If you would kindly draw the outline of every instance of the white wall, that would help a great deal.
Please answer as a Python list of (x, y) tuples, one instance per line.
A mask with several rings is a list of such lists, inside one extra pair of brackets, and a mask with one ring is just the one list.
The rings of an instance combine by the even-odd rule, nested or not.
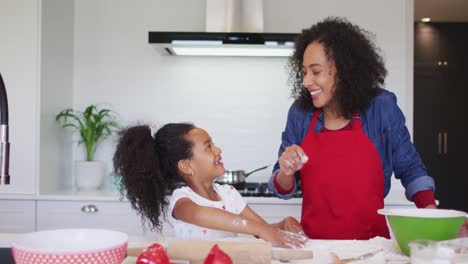
[[(350, 21), (375, 34), (377, 46), (381, 49), (388, 71), (388, 76), (386, 80), (386, 88), (396, 93), (399, 105), (403, 110), (407, 119), (407, 126), (412, 133), (413, 127), (413, 20), (414, 15), (413, 0), (355, 0), (351, 1), (341, 0), (320, 1), (296, 0), (285, 1), (281, 0), (265, 0), (265, 31), (296, 32), (300, 29), (308, 27), (312, 24), (319, 21), (328, 16), (346, 16)], [(296, 14), (291, 16), (285, 14)]]
[[(75, 0), (74, 71), (74, 107), (83, 108), (92, 103), (107, 103), (120, 114), (123, 125), (133, 124), (137, 121), (160, 123), (190, 121), (207, 130), (223, 151), (223, 160), (227, 169), (242, 169), (249, 170), (275, 161), (281, 133), (284, 127), (288, 107), (291, 103), (284, 58), (197, 58), (161, 57), (147, 42), (147, 32), (156, 30), (204, 31), (205, 2), (201, 0), (174, 0), (170, 1), (156, 0), (127, 1), (121, 0)], [(408, 126), (412, 129), (412, 93), (407, 91), (412, 90), (412, 65), (407, 64), (412, 55), (412, 35), (407, 33), (412, 29), (412, 0), (359, 0), (351, 1), (337, 0), (321, 1), (299, 0), (264, 0), (265, 32), (297, 32), (329, 15), (343, 16), (376, 34), (376, 41), (382, 49), (389, 73), (386, 87), (397, 94), (400, 105), (408, 118)], [(113, 147), (109, 140), (98, 149), (96, 158), (106, 161), (110, 172)], [(268, 177), (269, 172), (263, 170), (251, 179)], [(83, 158), (83, 151), (75, 149), (75, 158)]]
[(0, 69), (6, 86), (9, 103), (10, 147), (10, 165), (11, 185), (0, 186), (0, 194), (34, 194), (37, 190), (37, 172), (38, 164), (37, 159), (39, 128), (39, 80), (40, 18), (40, 1), (24, 0), (0, 0)]
[(57, 129), (60, 125), (55, 122), (55, 117), (58, 112), (73, 105), (73, 63), (74, 9), (74, 0), (42, 0), (41, 65), (41, 100), (40, 153), (39, 157), (40, 163), (40, 193), (47, 193), (59, 189), (72, 188), (72, 183), (70, 173), (66, 173), (72, 171), (72, 145), (68, 142), (71, 142), (72, 138), (69, 130)]

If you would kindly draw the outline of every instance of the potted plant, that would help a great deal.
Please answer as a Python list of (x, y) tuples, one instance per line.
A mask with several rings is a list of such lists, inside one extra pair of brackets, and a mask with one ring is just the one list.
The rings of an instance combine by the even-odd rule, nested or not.
[(85, 152), (85, 161), (75, 161), (75, 178), (78, 189), (98, 189), (102, 183), (105, 171), (105, 167), (103, 162), (94, 160), (94, 156), (97, 147), (100, 142), (112, 134), (113, 132), (118, 126), (114, 112), (108, 109), (99, 109), (97, 105), (91, 104), (82, 111), (78, 111), (70, 108), (62, 110), (56, 117), (56, 121), (62, 124), (64, 128), (70, 127), (75, 132), (79, 132), (79, 138), (78, 145), (83, 144)]

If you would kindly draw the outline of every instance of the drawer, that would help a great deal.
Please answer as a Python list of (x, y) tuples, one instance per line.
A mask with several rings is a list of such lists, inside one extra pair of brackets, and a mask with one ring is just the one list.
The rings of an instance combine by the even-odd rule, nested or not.
[(37, 231), (41, 230), (67, 228), (101, 228), (114, 230), (124, 232), (131, 236), (140, 236), (146, 233), (140, 218), (132, 208), (129, 202), (119, 202), (85, 201), (37, 201)]
[(36, 204), (36, 200), (0, 200), (0, 233), (18, 233), (31, 232), (35, 231), (36, 209), (35, 211)]

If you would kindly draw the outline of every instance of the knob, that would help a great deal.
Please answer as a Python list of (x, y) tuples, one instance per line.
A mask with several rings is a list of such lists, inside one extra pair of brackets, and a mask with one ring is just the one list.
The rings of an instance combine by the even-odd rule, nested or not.
[(95, 213), (99, 211), (97, 207), (97, 206), (90, 204), (91, 205), (86, 205), (81, 208), (81, 211), (87, 213)]

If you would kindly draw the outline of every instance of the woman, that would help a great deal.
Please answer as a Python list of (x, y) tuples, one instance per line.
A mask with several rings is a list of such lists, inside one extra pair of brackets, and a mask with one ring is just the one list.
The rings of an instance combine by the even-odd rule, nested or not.
[(292, 96), (296, 99), (289, 111), (285, 130), (282, 135), (282, 142), (279, 152), (279, 158), (269, 182), (270, 189), (281, 198), (288, 200), (296, 190), (296, 179), (300, 179), (303, 196), (302, 216), (301, 223), (305, 232), (310, 238), (327, 239), (367, 239), (377, 236), (389, 237), (388, 230), (383, 216), (377, 214), (377, 210), (384, 207), (384, 198), (389, 192), (392, 172), (401, 181), (406, 190), (406, 197), (421, 208), (435, 208), (434, 189), (434, 180), (428, 176), (424, 165), (410, 140), (403, 113), (399, 108), (394, 94), (381, 88), (387, 73), (381, 56), (372, 42), (368, 32), (344, 19), (338, 18), (328, 18), (308, 29), (303, 30), (296, 40), (294, 53), (290, 59), (291, 77), (293, 84)]

